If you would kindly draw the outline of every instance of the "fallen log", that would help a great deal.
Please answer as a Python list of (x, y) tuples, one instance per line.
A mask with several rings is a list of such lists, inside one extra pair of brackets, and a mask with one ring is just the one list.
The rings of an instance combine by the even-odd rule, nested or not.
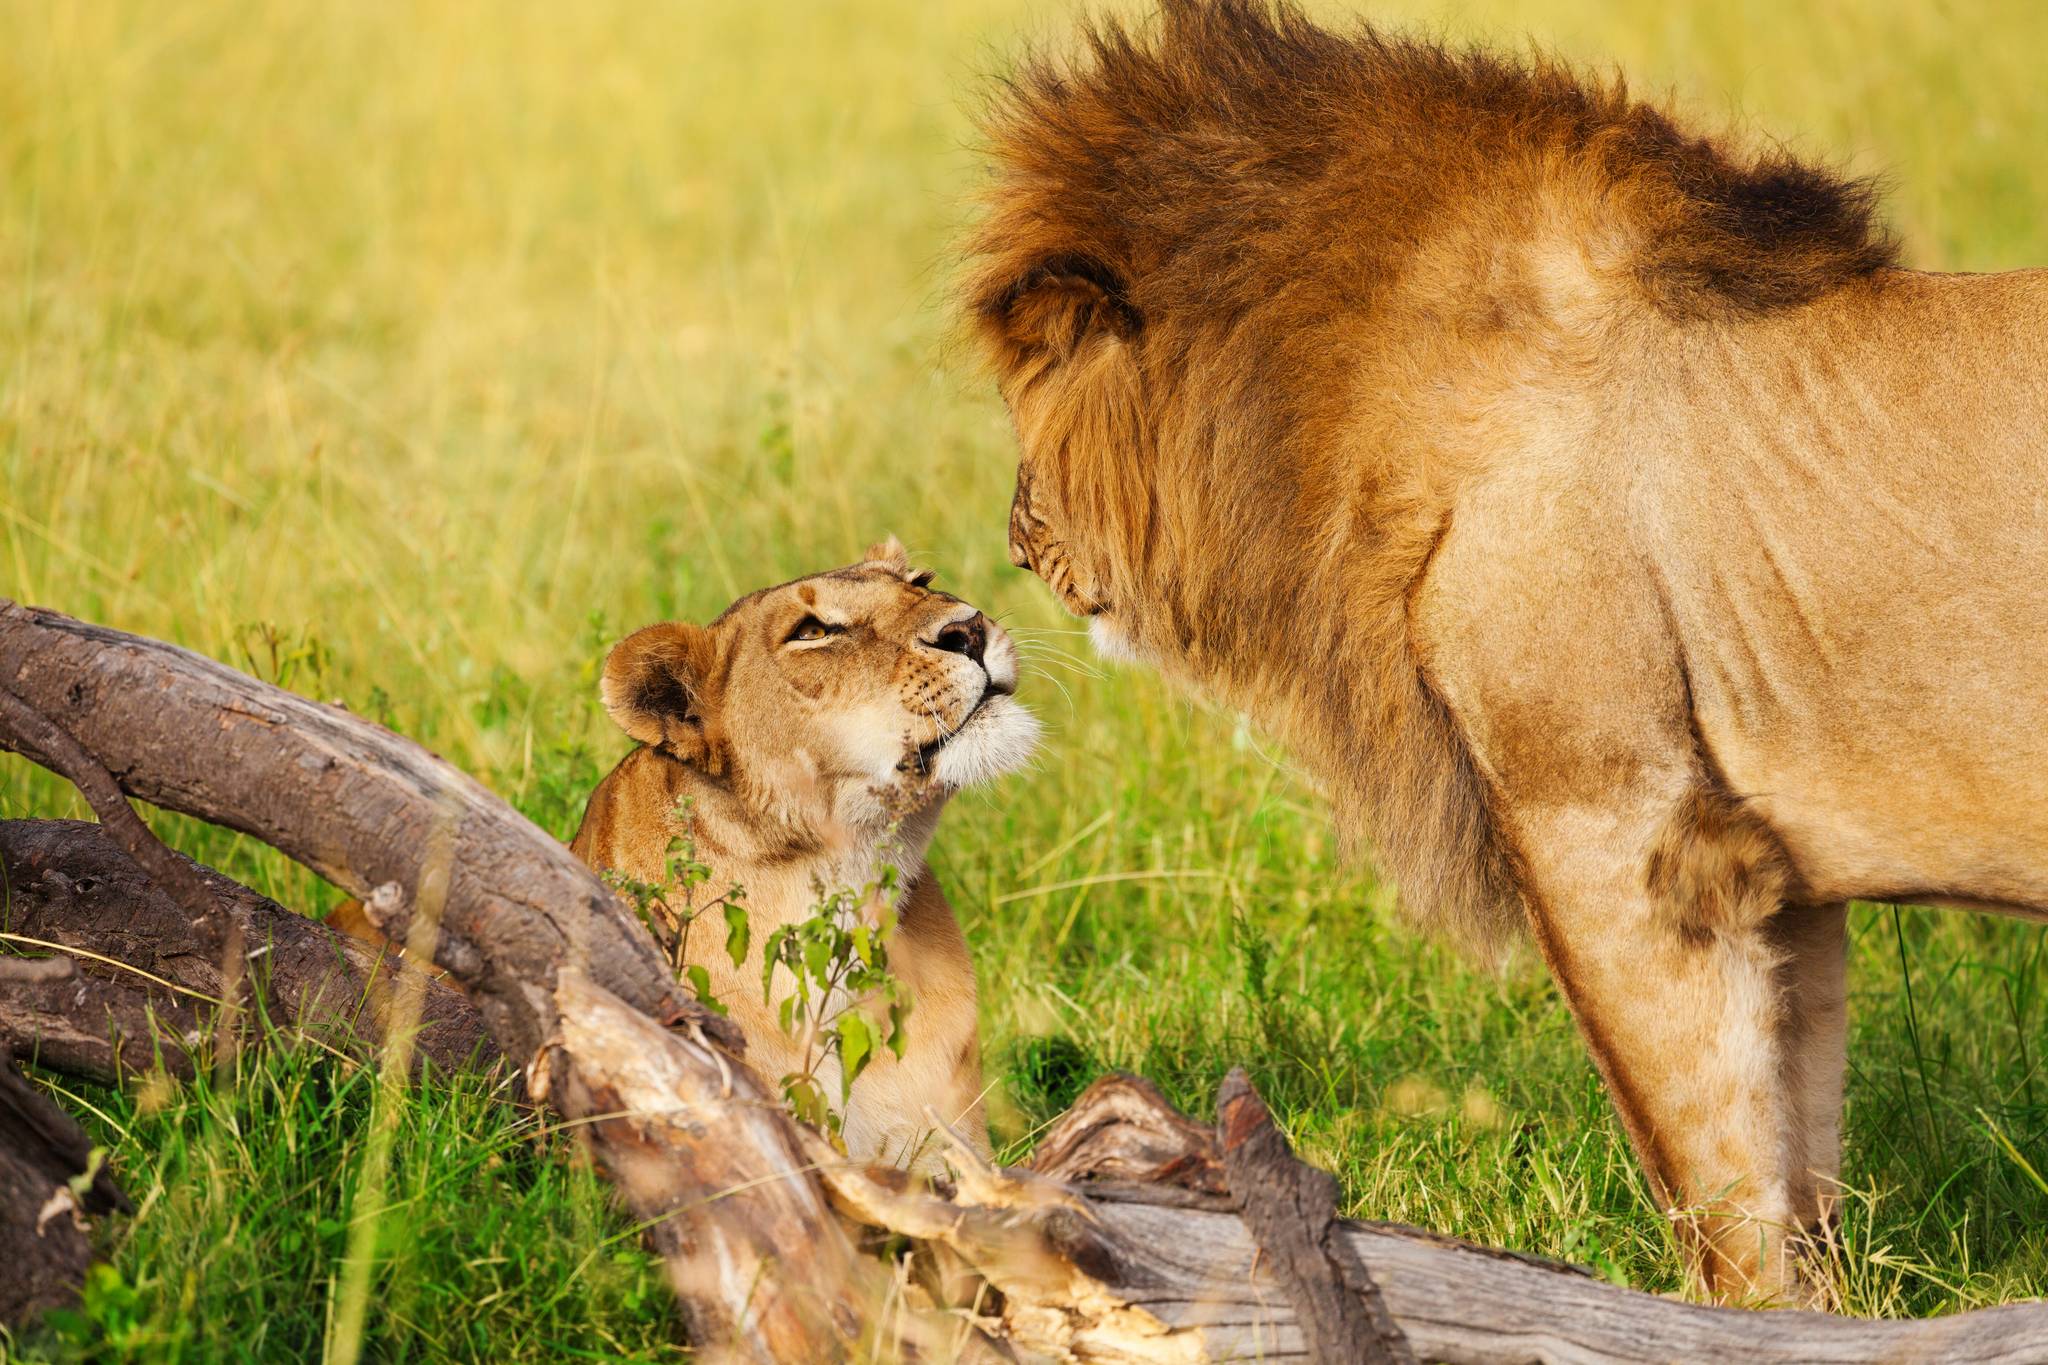
[[(817, 1160), (778, 1100), (764, 1099), (744, 1071), (721, 1058), (709, 1040), (670, 1033), (573, 969), (566, 969), (555, 987), (563, 1033), (544, 1051), (531, 1072), (533, 1090), (565, 1113), (583, 1118), (606, 1167), (628, 1192), (637, 1216), (646, 1220), (678, 1297), (693, 1314), (707, 1284), (722, 1283), (736, 1272), (761, 1276), (765, 1267), (802, 1267), (802, 1277), (779, 1275), (763, 1288), (779, 1294), (757, 1313), (690, 1321), (693, 1342), (726, 1342), (729, 1351), (767, 1362), (824, 1359), (806, 1352), (805, 1338), (860, 1359), (891, 1358), (881, 1347), (896, 1326), (921, 1343), (926, 1333), (910, 1312), (889, 1312), (877, 1262), (861, 1255), (839, 1230), (811, 1169)], [(745, 1192), (764, 1164), (787, 1174), (775, 1184), (774, 1198), (732, 1215), (704, 1210), (705, 1190)], [(813, 1245), (821, 1226), (836, 1234)], [(825, 1161), (844, 1160), (826, 1148)]]
[[(732, 1048), (742, 1046), (727, 1024), (700, 1008), (677, 984), (625, 905), (574, 856), (467, 776), (410, 742), (340, 708), (301, 698), (175, 646), (84, 623), (58, 613), (8, 603), (0, 607), (0, 685), (61, 729), (114, 776), (125, 795), (253, 835), (365, 902), (381, 885), (395, 884), (411, 904), (425, 866), (431, 831), (453, 827), (452, 868), (435, 959), (466, 983), (491, 1032), (511, 1058), (527, 1060), (554, 1031), (552, 1009), (530, 989), (551, 984), (560, 965), (575, 965), (637, 1009), (663, 1019), (693, 1018)], [(62, 766), (29, 736), (8, 732), (0, 743), (46, 766)]]
[(181, 1079), (190, 1078), (201, 1060), (199, 1045), (212, 1025), (213, 1011), (186, 995), (149, 982), (131, 984), (119, 975), (100, 976), (83, 973), (76, 958), (59, 955), (37, 960), (50, 969), (34, 981), (22, 981), (0, 989), (0, 1055), (64, 1074), (109, 1085), (156, 1068)]
[[(193, 934), (189, 912), (117, 846), (103, 826), (78, 821), (0, 820), (0, 876), (7, 891), (1, 946), (28, 953), (70, 950), (71, 970), (0, 993), (0, 1048), (54, 1069), (108, 1083), (158, 1064), (180, 1077), (192, 1074), (190, 1050), (211, 1025), (228, 985), (218, 958)], [(329, 929), (173, 852), (224, 919), (233, 918), (243, 929), (247, 977), (261, 1010), (252, 1025), (283, 1041), (306, 1041), (366, 1061), (384, 1044), (394, 983), (418, 971), (396, 957)], [(423, 990), (414, 1051), (443, 1070), (486, 1064), (498, 1055), (474, 1007), (457, 991), (430, 982)]]
[[(9, 603), (0, 606), (0, 698), (0, 744), (55, 769), (77, 773), (76, 750), (124, 794), (254, 835), (361, 898), (391, 940), (423, 948), (464, 987), (501, 1050), (544, 1088), (616, 1184), (635, 1217), (664, 1225), (670, 1246), (688, 1250), (670, 1274), (700, 1346), (740, 1358), (768, 1361), (842, 1359), (854, 1353), (890, 1291), (880, 1265), (856, 1256), (806, 1167), (790, 1155), (796, 1140), (783, 1109), (737, 1059), (744, 1044), (735, 1029), (688, 997), (623, 901), (566, 850), (471, 779), (413, 744), (341, 709), (299, 698), (180, 648)], [(648, 1094), (649, 1077), (686, 1078), (721, 1103), (686, 1105), (687, 1120), (708, 1134), (696, 1147), (641, 1141), (604, 1122), (608, 1097)], [(644, 1055), (578, 1048), (591, 1035), (564, 1020), (563, 981), (587, 984), (656, 1023)], [(763, 1257), (754, 1228), (774, 1229), (774, 1255)], [(701, 1172), (691, 1164), (716, 1149), (720, 1160)], [(429, 933), (413, 934), (416, 911)]]
[[(1219, 1171), (1228, 1177), (1227, 1137), (1183, 1119), (1146, 1081), (1120, 1076), (1097, 1082), (1045, 1136), (1035, 1183), (994, 1192), (963, 1180), (952, 1241), (968, 1262), (994, 1267), (990, 1280), (1019, 1300), (1004, 1313), (1006, 1326), (1034, 1326), (1041, 1351), (1100, 1361), (1349, 1361), (1363, 1355), (1314, 1349), (1290, 1300), (1286, 1274), (1215, 1191)], [(1490, 1365), (1512, 1362), (1657, 1362), (1716, 1359), (1768, 1362), (2040, 1362), (2048, 1359), (2048, 1303), (2015, 1304), (1926, 1320), (1863, 1320), (1802, 1311), (1756, 1311), (1689, 1304), (1613, 1285), (1577, 1268), (1396, 1224), (1337, 1220), (1330, 1235), (1368, 1271), (1391, 1319), (1416, 1359)], [(1021, 1263), (1020, 1241), (1045, 1258), (1023, 1275), (1004, 1271)], [(1157, 1177), (1147, 1184), (1129, 1180), (1133, 1152)], [(925, 1210), (924, 1226), (945, 1223), (942, 1210)]]

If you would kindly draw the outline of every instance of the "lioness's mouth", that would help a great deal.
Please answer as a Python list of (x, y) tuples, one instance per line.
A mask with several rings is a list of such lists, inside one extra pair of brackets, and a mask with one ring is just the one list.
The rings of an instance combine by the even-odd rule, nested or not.
[(933, 760), (946, 745), (961, 735), (983, 711), (993, 696), (1006, 695), (992, 683), (984, 691), (981, 697), (956, 726), (943, 730), (931, 740), (918, 747), (906, 766), (913, 760), (918, 772), (929, 772)]

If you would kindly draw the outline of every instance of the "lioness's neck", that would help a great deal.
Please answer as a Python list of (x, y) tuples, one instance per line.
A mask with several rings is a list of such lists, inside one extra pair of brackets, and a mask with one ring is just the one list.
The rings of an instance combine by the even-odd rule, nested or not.
[(923, 875), (925, 855), (947, 797), (937, 793), (901, 816), (891, 816), (889, 803), (864, 790), (817, 791), (802, 797), (785, 791), (766, 792), (683, 768), (677, 794), (690, 800), (689, 833), (717, 891), (736, 884), (745, 890), (750, 919), (758, 932), (807, 918), (824, 898), (839, 890), (859, 893), (883, 880), (886, 869), (894, 867), (898, 896)]

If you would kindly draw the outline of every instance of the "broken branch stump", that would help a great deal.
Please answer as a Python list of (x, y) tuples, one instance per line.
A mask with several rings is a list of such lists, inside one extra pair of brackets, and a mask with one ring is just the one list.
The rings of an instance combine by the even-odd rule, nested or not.
[(45, 1309), (74, 1302), (91, 1258), (85, 1215), (131, 1210), (131, 1205), (106, 1170), (93, 1168), (89, 1138), (45, 1095), (28, 1082), (7, 1058), (0, 1056), (0, 1267), (0, 1323), (16, 1324)]

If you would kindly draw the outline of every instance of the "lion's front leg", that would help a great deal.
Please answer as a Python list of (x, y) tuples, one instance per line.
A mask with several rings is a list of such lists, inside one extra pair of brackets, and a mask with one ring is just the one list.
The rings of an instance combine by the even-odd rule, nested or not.
[(1601, 529), (1620, 513), (1596, 487), (1559, 499), (1507, 484), (1461, 506), (1411, 610), (1418, 655), (1469, 745), (1489, 793), (1489, 821), (1508, 854), (1538, 941), (1581, 1027), (1660, 1203), (1672, 1211), (1703, 1288), (1727, 1301), (1806, 1299), (1793, 1252), (1821, 1213), (1821, 1191), (1835, 1170), (1841, 1063), (1841, 911), (1805, 908), (1806, 879), (1762, 811), (1733, 790), (1696, 724), (1693, 685), (1660, 578), (1633, 555), (1612, 550)]
[(1793, 1252), (1815, 1213), (1812, 1141), (1831, 1142), (1833, 1129), (1815, 1131), (1830, 1085), (1823, 1065), (1808, 1084), (1790, 1084), (1795, 1066), (1809, 1066), (1828, 1038), (1840, 1042), (1823, 1017), (1791, 1012), (1793, 953), (1782, 934), (1779, 870), (1739, 827), (1690, 806), (1564, 808), (1518, 813), (1533, 929), (1598, 1064), (1659, 1201), (1672, 1213), (1703, 1288), (1726, 1301), (1778, 1301), (1802, 1297)]
[(1792, 1110), (1793, 1164), (1788, 1174), (1795, 1224), (1805, 1236), (1823, 1238), (1832, 1221), (1841, 1153), (1840, 1125), (1846, 1064), (1847, 905), (1820, 906), (1789, 905), (1772, 918), (1767, 930), (1780, 955), (1779, 984), (1782, 1012), (1778, 1031), (1781, 1065)]

